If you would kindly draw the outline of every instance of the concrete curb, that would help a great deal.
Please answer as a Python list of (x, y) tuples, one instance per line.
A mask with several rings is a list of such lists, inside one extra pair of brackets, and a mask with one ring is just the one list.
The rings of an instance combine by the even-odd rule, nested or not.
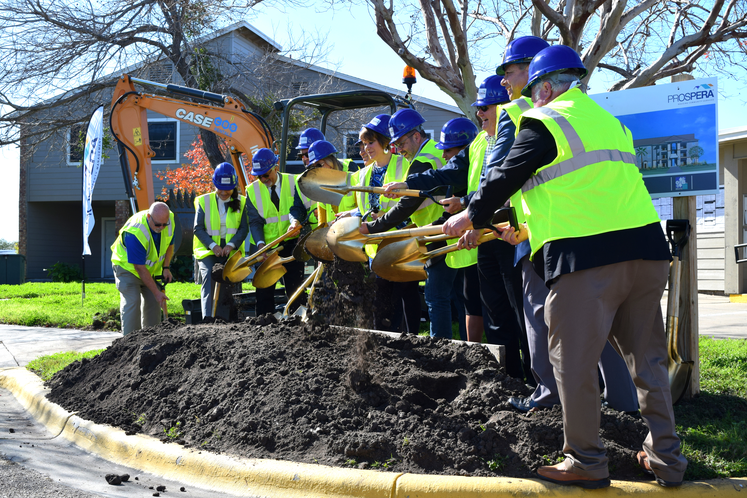
[(187, 484), (232, 494), (283, 498), (318, 497), (355, 498), (453, 498), (536, 496), (577, 496), (588, 493), (610, 496), (649, 493), (675, 493), (682, 497), (719, 497), (738, 496), (747, 491), (747, 479), (724, 479), (686, 483), (676, 490), (663, 488), (652, 482), (612, 481), (612, 487), (595, 491), (559, 486), (532, 479), (441, 476), (393, 473), (332, 467), (262, 459), (248, 459), (200, 452), (140, 435), (126, 436), (124, 431), (84, 420), (48, 401), (42, 379), (23, 368), (0, 368), (0, 387), (8, 389), (23, 407), (52, 433), (61, 435), (83, 449), (111, 461)]

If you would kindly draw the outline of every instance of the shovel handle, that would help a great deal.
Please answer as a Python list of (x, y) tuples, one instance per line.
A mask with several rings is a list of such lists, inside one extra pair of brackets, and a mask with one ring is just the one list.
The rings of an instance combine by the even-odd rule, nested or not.
[(376, 239), (403, 238), (439, 235), (443, 234), (441, 225), (433, 225), (431, 226), (426, 226), (418, 228), (402, 230), (396, 230), (391, 232), (387, 232), (379, 234), (372, 234), (367, 236), (367, 238)]
[[(458, 243), (454, 243), (442, 248), (440, 248), (426, 253), (419, 259), (428, 259), (449, 253), (458, 250), (460, 250), (457, 246)], [(497, 238), (496, 232), (491, 231), (483, 234), (478, 240), (478, 243), (483, 243)], [(511, 225), (507, 222), (495, 226), (508, 228)]]
[(288, 312), (292, 304), (301, 294), (312, 282), (316, 278), (318, 271), (319, 273), (324, 265), (319, 265), (316, 269), (299, 287), (290, 297), (283, 312), (283, 316), (288, 316)]
[(273, 246), (283, 241), (288, 238), (298, 234), (303, 226), (302, 223), (292, 230), (287, 232), (271, 242), (267, 244), (261, 249), (250, 255), (245, 257), (237, 266), (248, 266), (255, 263), (259, 258), (261, 256), (268, 251), (273, 248)]

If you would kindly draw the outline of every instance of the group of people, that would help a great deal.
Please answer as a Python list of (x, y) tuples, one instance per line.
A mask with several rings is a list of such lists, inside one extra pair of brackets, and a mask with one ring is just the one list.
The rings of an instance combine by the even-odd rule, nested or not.
[[(350, 175), (355, 185), (385, 187), (386, 194), (359, 192), (346, 194), (339, 206), (324, 205), (307, 198), (299, 189), (296, 176), (278, 172), (278, 158), (269, 148), (254, 153), (251, 173), (259, 178), (248, 187), (246, 197), (238, 195), (235, 170), (227, 162), (216, 167), (214, 178), (216, 190), (196, 199), (194, 254), (203, 277), (202, 300), (203, 316), (210, 316), (210, 270), (215, 262), (242, 250), (247, 234), (258, 249), (302, 223), (331, 223), (343, 217), (361, 216), (360, 233), (373, 234), (415, 225), (441, 224), (443, 233), (453, 236), (461, 250), (427, 262), (425, 292), (432, 337), (451, 337), (452, 301), (464, 319), (467, 339), (505, 345), (507, 374), (537, 386), (530, 397), (509, 399), (513, 407), (526, 413), (562, 404), (565, 461), (538, 469), (539, 478), (560, 484), (594, 488), (610, 486), (605, 450), (599, 437), (601, 372), (606, 402), (617, 410), (639, 413), (650, 429), (637, 462), (663, 486), (680, 486), (687, 466), (675, 429), (666, 364), (665, 332), (659, 303), (667, 280), (670, 253), (656, 212), (636, 166), (631, 131), (581, 91), (587, 72), (577, 52), (563, 45), (550, 46), (540, 38), (529, 36), (512, 40), (496, 73), (481, 83), (474, 105), (482, 130), (463, 117), (445, 123), (438, 142), (428, 138), (421, 125), (426, 121), (413, 109), (402, 109), (391, 115), (378, 115), (360, 129), (358, 146), (365, 166)], [(112, 249), (116, 282), (122, 296), (123, 333), (139, 328), (132, 311), (142, 291), (153, 295), (144, 301), (142, 326), (154, 325), (153, 316), (166, 299), (151, 277), (162, 272), (168, 282), (173, 218), (165, 204), (157, 203), (129, 219)], [(375, 329), (417, 332), (420, 320), (418, 283), (399, 283), (377, 278), (374, 323)], [(312, 127), (301, 134), (297, 149), (305, 165), (347, 171), (351, 162), (336, 159), (337, 149)], [(451, 184), (455, 195), (438, 203), (418, 197), (400, 197), (400, 188), (425, 190)], [(288, 294), (296, 290), (303, 281), (303, 262), (287, 263), (284, 283)], [(518, 228), (494, 228), (494, 212), (510, 205), (517, 211)], [(257, 315), (274, 311), (274, 287), (257, 290)], [(298, 238), (285, 239), (280, 256), (290, 256)], [(497, 240), (479, 243), (486, 228), (500, 234)], [(365, 246), (369, 258), (375, 257), (376, 246)]]

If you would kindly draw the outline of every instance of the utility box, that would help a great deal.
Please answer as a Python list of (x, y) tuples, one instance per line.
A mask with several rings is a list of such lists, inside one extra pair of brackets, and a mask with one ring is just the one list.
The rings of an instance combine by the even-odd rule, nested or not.
[(25, 255), (14, 253), (12, 254), (0, 254), (0, 284), (21, 284), (25, 283), (26, 265), (26, 260)]
[(201, 299), (191, 300), (186, 300), (186, 299), (182, 301), (182, 305), (185, 312), (185, 320), (186, 324), (198, 324), (202, 322)]

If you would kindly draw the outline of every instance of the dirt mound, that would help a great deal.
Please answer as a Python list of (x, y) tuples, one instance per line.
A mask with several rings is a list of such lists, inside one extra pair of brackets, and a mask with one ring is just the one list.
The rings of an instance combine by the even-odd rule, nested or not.
[[(177, 442), (191, 448), (244, 456), (420, 473), (530, 477), (538, 466), (562, 459), (562, 418), (560, 408), (524, 415), (509, 408), (507, 397), (531, 393), (525, 385), (505, 375), (492, 355), (481, 346), (415, 336), (388, 336), (318, 323), (280, 322), (266, 316), (234, 324), (183, 325), (173, 322), (127, 335), (94, 359), (73, 363), (49, 381), (50, 399), (86, 419)], [(640, 449), (647, 430), (640, 419), (609, 410), (603, 412), (600, 433), (607, 447), (613, 479), (643, 479), (633, 455)]]

